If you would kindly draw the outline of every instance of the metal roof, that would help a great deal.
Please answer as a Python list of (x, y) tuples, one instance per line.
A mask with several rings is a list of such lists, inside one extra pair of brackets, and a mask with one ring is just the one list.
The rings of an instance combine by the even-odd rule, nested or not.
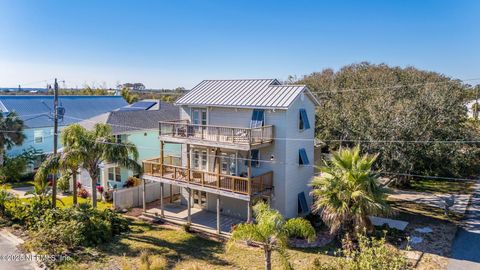
[[(53, 127), (53, 96), (37, 95), (30, 95), (20, 96), (11, 95), (7, 96), (0, 96), (0, 101), (8, 111), (17, 113), (24, 122), (26, 128)], [(63, 120), (59, 121), (59, 126), (67, 125), (110, 111), (120, 108), (129, 104), (120, 96), (59, 96), (59, 106), (65, 107), (65, 115)]]
[(279, 81), (275, 79), (247, 79), (245, 80), (205, 80), (201, 82), (193, 88), (186, 94), (176, 101), (176, 105), (208, 106), (225, 107), (271, 108), (287, 109), (299, 94), (305, 93), (311, 98), (314, 103), (318, 104), (318, 102), (305, 85), (281, 85)]

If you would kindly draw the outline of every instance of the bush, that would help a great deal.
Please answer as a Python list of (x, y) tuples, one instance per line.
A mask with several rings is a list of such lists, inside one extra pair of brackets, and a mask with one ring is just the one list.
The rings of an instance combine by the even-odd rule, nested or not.
[(376, 270), (382, 270), (386, 269), (391, 270), (405, 270), (412, 269), (404, 255), (401, 251), (387, 245), (385, 238), (378, 239), (374, 238), (369, 238), (364, 235), (358, 235), (358, 248), (353, 250), (343, 250), (338, 253), (345, 256), (336, 258), (332, 262), (325, 264), (319, 263), (321, 261), (315, 260), (313, 269), (318, 270), (334, 270), (338, 269), (347, 270), (359, 270), (363, 269)]
[(142, 251), (140, 255), (140, 265), (139, 269), (142, 270), (162, 270), (167, 269), (167, 260), (164, 258), (160, 256), (151, 254), (146, 251)]
[(81, 205), (78, 207), (73, 207), (58, 209), (48, 209), (32, 228), (32, 238), (28, 241), (27, 245), (32, 250), (40, 253), (51, 254), (61, 254), (75, 249), (79, 247), (92, 247), (110, 241), (113, 236), (129, 231), (128, 221), (117, 213), (108, 209), (102, 211), (92, 208), (88, 205)]
[(78, 196), (82, 198), (84, 198), (84, 199), (89, 197), (89, 195), (88, 191), (84, 188), (80, 188), (78, 192)]
[(63, 192), (65, 193), (69, 192), (70, 188), (70, 177), (67, 175), (62, 175), (64, 176), (60, 177), (57, 183), (57, 187)]
[(130, 176), (126, 182), (125, 181), (124, 187), (130, 188), (131, 187), (139, 186), (141, 183), (141, 179), (133, 176), (131, 176), (131, 178)]
[[(288, 237), (295, 238), (304, 239), (303, 235), (315, 235), (315, 230), (309, 221), (305, 219), (301, 218), (293, 218), (286, 221), (285, 228)], [(307, 239), (310, 240), (314, 240), (312, 239)]]
[(13, 182), (20, 181), (21, 178), (26, 169), (28, 162), (24, 157), (20, 156), (16, 157), (12, 157), (4, 156), (4, 162), (3, 166), (0, 166), (0, 182)]

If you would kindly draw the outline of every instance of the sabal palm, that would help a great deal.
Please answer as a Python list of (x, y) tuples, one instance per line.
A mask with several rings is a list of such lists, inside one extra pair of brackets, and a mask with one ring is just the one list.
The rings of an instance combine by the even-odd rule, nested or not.
[(96, 187), (96, 183), (99, 176), (99, 166), (102, 162), (115, 163), (123, 167), (139, 172), (141, 169), (140, 165), (135, 161), (138, 159), (138, 152), (135, 145), (128, 143), (117, 143), (115, 136), (113, 136), (110, 126), (103, 124), (96, 124), (92, 130), (87, 130), (78, 124), (74, 124), (62, 130), (62, 141), (65, 147), (70, 151), (74, 151), (81, 163), (83, 168), (87, 170), (91, 179), (92, 193), (92, 205), (95, 209), (97, 200)]
[(315, 237), (315, 230), (309, 222), (300, 218), (290, 219), (286, 221), (278, 211), (270, 208), (267, 204), (262, 202), (257, 204), (253, 208), (256, 222), (240, 224), (235, 228), (229, 241), (229, 246), (239, 241), (254, 241), (260, 244), (264, 248), (265, 264), (265, 269), (270, 270), (271, 268), (271, 255), (273, 250), (279, 253), (286, 268), (290, 268), (287, 258), (286, 250), (288, 238), (294, 231), (297, 235), (312, 241)]
[(348, 232), (352, 232), (356, 230), (371, 229), (371, 223), (368, 217), (370, 215), (385, 215), (391, 213), (391, 209), (386, 201), (386, 196), (385, 191), (379, 184), (379, 178), (377, 173), (372, 170), (372, 166), (377, 158), (377, 155), (373, 156), (369, 155), (361, 155), (359, 146), (352, 149), (344, 149), (334, 153), (331, 162), (326, 163), (326, 166), (321, 168), (321, 175), (314, 178), (311, 183), (312, 189), (311, 194), (314, 198), (313, 210), (321, 214), (322, 219), (330, 228), (333, 233), (342, 228)]
[(23, 122), (13, 111), (5, 115), (0, 112), (0, 131), (1, 129), (0, 136), (0, 165), (3, 164), (3, 160), (4, 148), (9, 149), (15, 145), (21, 145), (25, 137), (23, 133)]

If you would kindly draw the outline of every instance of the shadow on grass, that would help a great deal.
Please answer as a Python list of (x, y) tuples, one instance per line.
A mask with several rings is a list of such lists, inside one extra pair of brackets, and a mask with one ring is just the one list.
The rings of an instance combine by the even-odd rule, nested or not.
[(168, 269), (173, 268), (178, 262), (192, 259), (206, 261), (211, 264), (223, 266), (229, 265), (229, 262), (219, 258), (218, 255), (224, 252), (224, 247), (222, 243), (209, 240), (200, 237), (193, 234), (184, 235), (184, 232), (159, 226), (141, 222), (134, 222), (130, 233), (118, 237), (109, 244), (99, 247), (99, 250), (107, 256), (122, 256), (134, 258), (140, 256), (141, 252), (144, 251), (156, 255), (160, 255), (166, 258), (168, 262)]

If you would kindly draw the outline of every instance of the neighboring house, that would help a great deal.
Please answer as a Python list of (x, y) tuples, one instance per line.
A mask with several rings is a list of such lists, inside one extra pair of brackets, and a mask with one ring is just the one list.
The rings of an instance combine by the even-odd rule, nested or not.
[(478, 110), (475, 110), (476, 107), (480, 107), (478, 104), (480, 103), (476, 100), (472, 100), (465, 104), (465, 105), (467, 108), (467, 114), (469, 118), (478, 118)]
[[(257, 199), (269, 202), (272, 207), (279, 210), (285, 217), (289, 218), (308, 213), (311, 203), (309, 182), (313, 175), (314, 147), (315, 107), (319, 103), (305, 85), (281, 85), (279, 81), (272, 79), (260, 79), (256, 80), (204, 80), (176, 102), (180, 109), (180, 120), (160, 121), (160, 158), (144, 162), (144, 179), (181, 187), (181, 204), (190, 205), (214, 212), (220, 209), (221, 214), (251, 220), (252, 205)], [(170, 157), (165, 148), (166, 143), (178, 143), (182, 145), (182, 154), (180, 158)]]
[[(117, 143), (124, 143), (128, 142), (134, 144), (138, 149), (139, 157), (137, 161), (140, 165), (143, 160), (150, 159), (160, 156), (160, 143), (158, 139), (159, 129), (158, 131), (159, 121), (161, 121), (179, 118), (179, 108), (167, 103), (160, 103), (157, 101), (140, 101), (124, 107), (118, 110), (105, 113), (80, 122), (80, 125), (88, 129), (92, 129), (95, 124), (100, 123), (111, 125), (112, 132), (117, 138)], [(119, 189), (123, 187), (130, 176), (134, 175), (134, 171), (112, 164), (102, 164), (100, 178), (96, 184), (112, 189)], [(170, 155), (179, 157), (181, 154), (181, 147), (177, 144), (169, 144), (165, 146), (165, 151)], [(80, 183), (87, 188), (91, 186), (91, 179), (87, 172), (81, 172)]]
[[(15, 146), (6, 153), (12, 156), (17, 155), (30, 148), (34, 148), (44, 154), (53, 152), (53, 128), (54, 124), (53, 117), (53, 96), (44, 96), (40, 95), (28, 96), (16, 96), (0, 96), (0, 109), (3, 113), (16, 112), (24, 122), (24, 133), (26, 138), (21, 146)], [(128, 105), (122, 97), (118, 96), (59, 96), (58, 102), (60, 109), (64, 114), (59, 117), (59, 130), (70, 124)], [(60, 139), (59, 141), (58, 148), (61, 148)]]

